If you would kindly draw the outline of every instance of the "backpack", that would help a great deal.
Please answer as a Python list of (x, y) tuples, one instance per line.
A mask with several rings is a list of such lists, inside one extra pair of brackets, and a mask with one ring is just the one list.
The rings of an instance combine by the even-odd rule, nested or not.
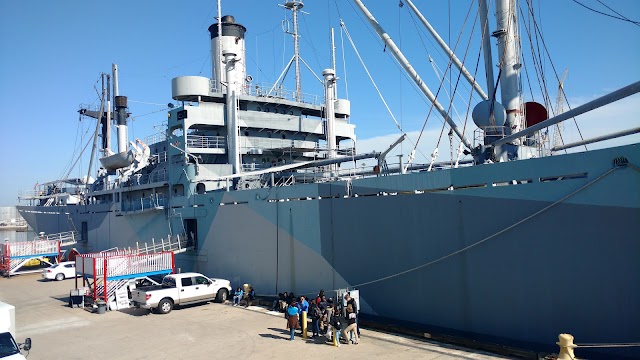
[(341, 323), (339, 317), (339, 316), (335, 315), (337, 316), (333, 316), (331, 322), (332, 323), (331, 325), (337, 330), (341, 330)]
[(321, 316), (322, 315), (320, 310), (318, 306), (317, 305), (313, 305), (311, 309), (311, 314), (312, 318), (317, 319), (319, 319)]

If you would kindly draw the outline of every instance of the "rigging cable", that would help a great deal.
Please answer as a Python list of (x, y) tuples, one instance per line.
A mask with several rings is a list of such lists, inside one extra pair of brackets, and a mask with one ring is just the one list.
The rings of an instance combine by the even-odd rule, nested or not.
[[(417, 33), (420, 40), (432, 66), (439, 80), (442, 73), (442, 77), (446, 77), (445, 73), (440, 69), (435, 61), (430, 55), (431, 55), (428, 50), (424, 41), (423, 36), (415, 18), (412, 11), (408, 11), (409, 15), (412, 20)], [(441, 57), (443, 61), (447, 61), (450, 59), (444, 56), (441, 52), (435, 51)], [(472, 88), (463, 82), (462, 86), (467, 90), (469, 90), (473, 92)], [(437, 47), (430, 38), (428, 35), (427, 39), (434, 48), (438, 48)], [(458, 95), (462, 101), (465, 101), (463, 97), (458, 93)], [(446, 92), (448, 97), (450, 97), (449, 92)], [(448, 78), (447, 81), (451, 81)], [(424, 29), (421, 31), (424, 32)]]
[[(465, 132), (469, 117), (469, 113), (471, 110), (471, 103), (474, 93), (472, 89), (469, 93), (469, 100), (467, 103), (467, 110), (464, 123), (462, 132)], [(463, 144), (460, 141), (457, 151), (457, 157), (454, 168), (458, 168), (461, 156), (464, 152)], [(474, 72), (473, 77), (476, 78), (478, 72), (483, 50), (481, 45), (478, 54), (476, 61), (476, 66)], [(484, 44), (484, 36), (486, 32), (482, 31), (482, 40), (481, 44)], [(495, 127), (495, 121), (494, 117), (490, 117), (491, 122)], [(495, 90), (496, 86), (492, 95), (491, 99), (495, 99)]]
[(340, 25), (343, 30), (356, 54), (369, 78), (387, 110), (388, 111), (396, 126), (403, 134), (404, 131), (399, 123), (393, 114), (384, 98), (379, 89), (360, 54), (353, 41), (346, 27), (346, 24), (340, 18)]
[[(304, 37), (302, 37), (303, 41), (307, 42), (310, 45), (316, 61), (318, 65), (318, 68), (322, 68), (321, 62), (320, 61), (318, 52), (313, 43), (313, 42)], [(302, 16), (303, 22), (306, 30), (308, 34), (312, 34), (308, 27), (305, 16)]]
[(88, 145), (90, 144), (93, 139), (93, 137), (90, 137), (75, 161), (71, 166), (66, 174), (63, 178), (67, 178), (77, 163), (81, 158)]
[[(340, 18), (340, 24), (347, 38), (351, 44), (354, 50), (364, 69), (382, 101), (385, 107), (389, 113), (394, 122), (396, 126), (402, 134), (406, 134), (402, 127), (393, 114), (373, 78), (364, 62), (349, 33), (344, 22)], [(413, 143), (411, 139), (407, 135), (407, 140), (412, 143)], [(417, 147), (417, 143), (415, 146)], [(421, 153), (423, 156), (425, 155)]]
[(79, 150), (85, 135), (87, 134), (89, 129), (83, 134), (81, 129), (82, 121), (81, 123), (82, 118), (82, 114), (79, 114), (79, 119), (77, 127), (76, 134), (74, 142), (73, 152), (67, 164), (63, 169), (59, 175), (58, 179), (65, 179), (68, 170), (72, 169), (71, 166), (76, 155)]
[[(367, 24), (358, 11), (354, 7), (353, 3), (349, 2), (352, 10), (363, 24), (365, 28), (369, 31), (370, 34), (374, 39), (380, 46), (385, 46), (381, 39), (373, 32), (371, 28), (369, 28)], [(405, 71), (404, 75), (407, 80), (412, 86), (417, 95), (420, 97), (425, 104), (430, 104), (430, 102), (418, 88), (417, 86)], [(389, 53), (385, 52), (387, 56), (391, 58), (394, 65), (399, 68), (401, 67), (397, 60)]]
[[(536, 42), (536, 48), (534, 45), (532, 35), (529, 27), (523, 22), (530, 46), (532, 58), (534, 64), (533, 68), (534, 68), (541, 94), (544, 100), (542, 101), (546, 104), (546, 108), (550, 108), (551, 101), (549, 95), (548, 87), (546, 81), (545, 72), (542, 63), (543, 59), (540, 53), (540, 47), (538, 41), (540, 36), (536, 33), (534, 34)], [(528, 9), (529, 18), (532, 22), (533, 13), (532, 9)], [(525, 72), (527, 76), (527, 80), (529, 81), (527, 66), (525, 68)], [(520, 6), (520, 13), (523, 20), (525, 15), (524, 15)], [(524, 65), (524, 55), (522, 58)]]
[(346, 65), (344, 39), (342, 27), (341, 26), (340, 31), (340, 32), (342, 51), (343, 70), (344, 74), (345, 92), (346, 98), (348, 101), (349, 97), (348, 85), (347, 74), (347, 69)]
[[(426, 125), (435, 105), (435, 101), (432, 102), (429, 110), (417, 139), (413, 150), (410, 155), (406, 166), (409, 166), (417, 148), (419, 142), (424, 132)], [(439, 140), (434, 151), (431, 156), (431, 164), (435, 163), (435, 158), (437, 158), (437, 148), (439, 144), (440, 140)], [(444, 79), (442, 79), (435, 94), (434, 99), (437, 99), (438, 96), (443, 87)], [(467, 21), (472, 8), (473, 1), (465, 17), (462, 27), (464, 27)], [(457, 40), (452, 52), (456, 52), (455, 51), (461, 40), (462, 32), (460, 32)], [(450, 57), (448, 64), (445, 71), (450, 71), (453, 61), (453, 57)], [(446, 120), (443, 124), (443, 130), (446, 125)], [(447, 115), (450, 111), (450, 107), (447, 111)]]
[[(536, 32), (540, 34), (541, 40), (548, 58), (549, 58), (555, 77), (557, 82), (560, 83), (559, 75), (552, 60), (544, 38), (541, 33), (536, 20), (535, 21), (535, 17), (532, 17), (534, 25)], [(584, 140), (580, 129), (577, 123), (577, 120), (573, 117), (574, 124), (575, 124), (579, 134), (581, 140)], [(563, 96), (570, 111), (571, 107), (565, 93), (563, 91)], [(531, 4), (531, 0), (526, 0), (529, 5)], [(588, 150), (585, 144), (585, 150)]]
[[(471, 41), (478, 21), (479, 14), (476, 14), (469, 39), (462, 61), (466, 61), (467, 56), (469, 52), (469, 49), (471, 45)], [(455, 110), (455, 106), (453, 104), (454, 97), (451, 95), (449, 106), (447, 112), (449, 114), (452, 108), (453, 108), (457, 115), (457, 110)], [(458, 72), (458, 75), (455, 86), (453, 89), (453, 93), (457, 92), (458, 85), (462, 76), (462, 72)], [(441, 131), (440, 136), (437, 143), (436, 148), (438, 148), (443, 135), (445, 126), (444, 127), (444, 123)], [(432, 159), (432, 162), (429, 167), (428, 172), (432, 170), (433, 163), (436, 159)], [(469, 104), (467, 111), (467, 114), (465, 118), (465, 129), (466, 127), (466, 119), (468, 119), (468, 113), (470, 106)], [(466, 24), (468, 18), (465, 18), (463, 25), (463, 29)], [(470, 7), (469, 12), (470, 14), (471, 9)]]
[[(620, 17), (605, 13), (591, 8), (576, 0), (572, 0), (572, 1), (585, 8), (596, 13), (613, 18), (619, 20), (623, 21), (628, 22), (637, 26), (640, 26), (640, 22), (632, 20), (622, 15)], [(620, 14), (598, 0), (601, 4), (613, 11), (617, 14), (620, 15)]]

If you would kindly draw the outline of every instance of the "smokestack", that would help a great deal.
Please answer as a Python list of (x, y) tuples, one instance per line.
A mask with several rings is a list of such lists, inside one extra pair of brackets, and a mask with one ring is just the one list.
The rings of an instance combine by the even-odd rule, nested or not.
[[(211, 38), (212, 79), (215, 80), (217, 92), (221, 92), (224, 87), (220, 84), (227, 81), (224, 59), (221, 55), (226, 52), (236, 54), (238, 60), (235, 64), (234, 79), (230, 79), (240, 86), (244, 86), (246, 81), (245, 50), (245, 37), (246, 27), (236, 23), (233, 16), (227, 15), (221, 18), (222, 36), (218, 40), (218, 23), (212, 25), (208, 28)], [(218, 48), (222, 46), (222, 51)]]

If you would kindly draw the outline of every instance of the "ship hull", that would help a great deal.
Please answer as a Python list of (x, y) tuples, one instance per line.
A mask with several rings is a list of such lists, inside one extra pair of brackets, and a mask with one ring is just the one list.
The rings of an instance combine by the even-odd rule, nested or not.
[[(56, 232), (86, 224), (84, 251), (97, 251), (115, 247), (135, 247), (136, 242), (156, 241), (169, 233), (171, 220), (177, 217), (195, 223), (196, 251), (176, 256), (178, 267), (232, 280), (234, 286), (250, 282), (258, 293), (271, 295), (290, 290), (299, 295), (349, 287), (360, 289), (362, 314), (488, 340), (514, 344), (536, 351), (554, 351), (558, 333), (572, 333), (578, 343), (611, 343), (634, 342), (640, 339), (640, 288), (639, 235), (640, 231), (640, 150), (636, 144), (628, 146), (531, 160), (428, 172), (316, 184), (304, 184), (266, 189), (207, 193), (189, 198), (189, 205), (137, 214), (121, 214), (115, 204), (50, 207), (19, 207), (21, 214), (37, 231)], [(640, 351), (628, 349), (589, 352), (590, 357), (639, 357)]]

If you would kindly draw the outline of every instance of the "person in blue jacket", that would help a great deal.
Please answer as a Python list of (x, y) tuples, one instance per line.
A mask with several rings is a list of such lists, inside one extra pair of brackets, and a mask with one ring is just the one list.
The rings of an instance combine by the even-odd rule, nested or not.
[(240, 301), (243, 297), (243, 290), (239, 287), (238, 287), (233, 298), (233, 306), (238, 306), (240, 302)]
[(295, 331), (299, 326), (298, 318), (299, 310), (297, 302), (294, 299), (291, 304), (290, 303), (286, 310), (287, 318), (287, 328), (290, 329), (290, 339), (288, 340), (294, 341)]
[(298, 303), (299, 315), (298, 313), (301, 332), (305, 328), (304, 324), (302, 322), (302, 313), (308, 313), (309, 305), (307, 301), (304, 296), (300, 296), (300, 300)]

